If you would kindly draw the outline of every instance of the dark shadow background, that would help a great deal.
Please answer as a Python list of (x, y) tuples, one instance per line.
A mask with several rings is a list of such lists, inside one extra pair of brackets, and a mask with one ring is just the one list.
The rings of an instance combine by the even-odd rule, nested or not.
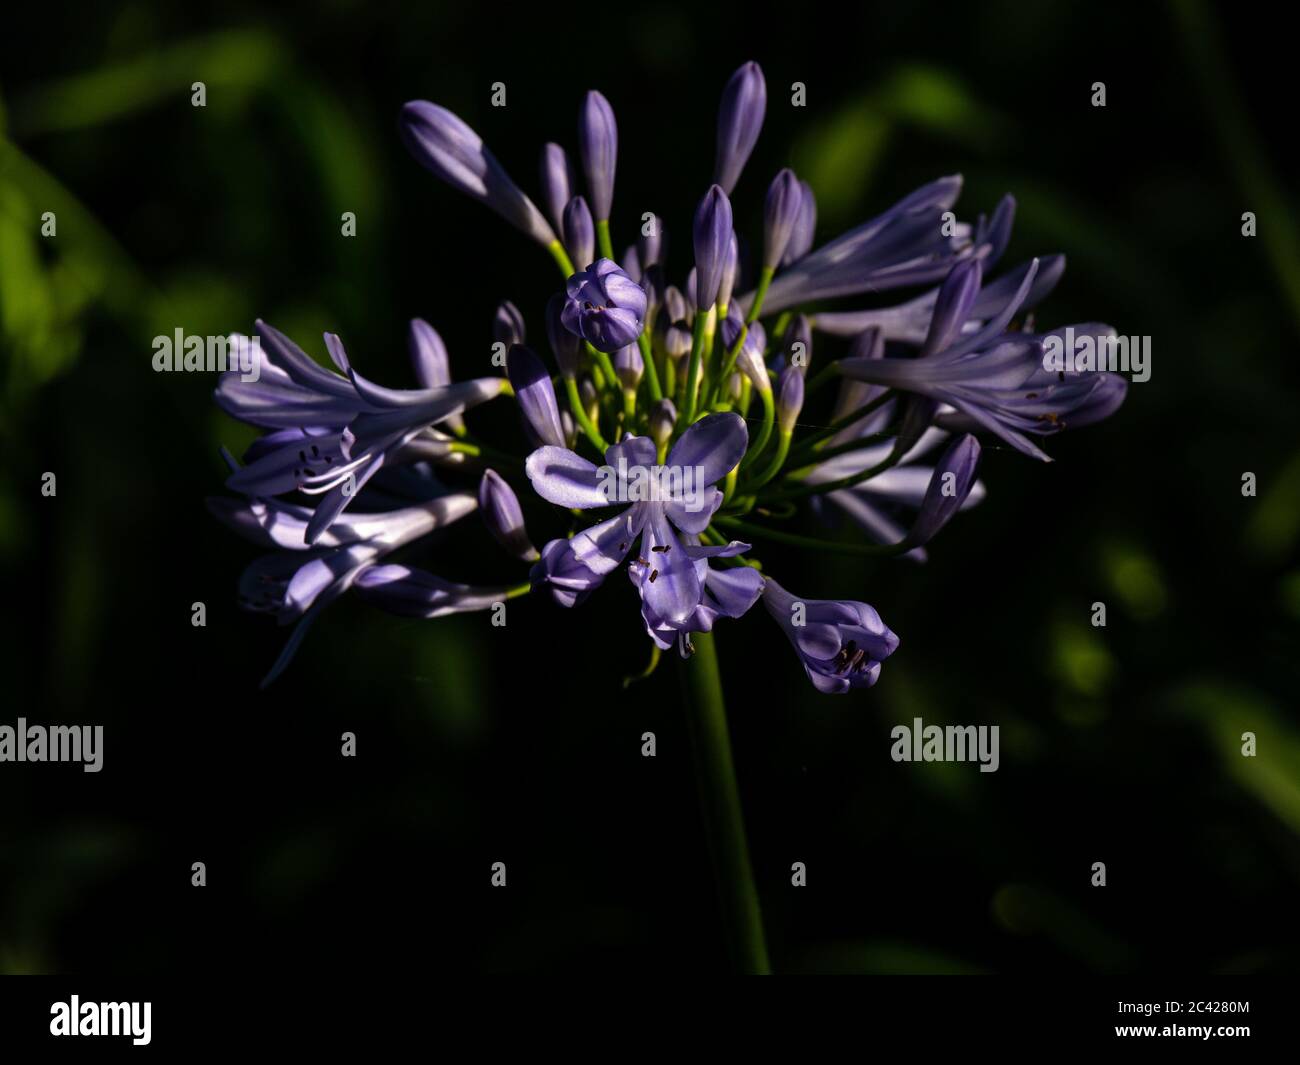
[[(738, 771), (774, 962), (783, 971), (932, 972), (1294, 971), (1299, 850), (1300, 447), (1296, 436), (1300, 276), (1286, 96), (1293, 46), (1243, 6), (1040, 4), (1026, 1), (954, 6), (864, 4), (822, 16), (804, 4), (715, 12), (658, 4), (508, 13), (480, 6), (332, 4), (266, 12), (246, 4), (15, 7), (0, 41), (0, 557), (4, 566), (3, 715), (106, 726), (105, 770), (0, 764), (0, 972), (310, 967), (357, 975), (394, 962), (454, 973), (575, 968), (709, 972), (726, 964), (672, 662), (626, 692), (647, 651), (630, 586), (613, 578), (585, 609), (567, 613), (538, 597), (512, 603), (504, 632), (479, 615), (407, 623), (342, 600), (325, 614), (287, 675), (266, 694), (256, 689), (286, 633), (234, 605), (236, 576), (257, 552), (210, 521), (202, 500), (223, 490), (217, 447), (250, 438), (210, 403), (211, 377), (150, 371), (154, 334), (242, 331), (263, 315), (322, 357), (321, 330), (337, 330), (370, 378), (406, 387), (405, 321), (427, 316), (448, 340), (458, 376), (484, 374), (497, 301), (518, 303), (535, 338), (557, 277), (546, 255), (417, 167), (395, 133), (401, 102), (428, 97), (465, 117), (529, 192), (545, 139), (573, 146), (581, 92), (600, 87), (618, 113), (622, 147), (613, 225), (621, 248), (644, 209), (667, 216), (675, 275), (689, 268), (688, 216), (711, 175), (717, 95), (734, 67), (756, 57), (769, 80), (769, 117), (736, 196), (737, 220), (755, 240), (767, 180), (790, 163), (817, 189), (821, 241), (938, 174), (964, 173), (963, 219), (1013, 191), (1021, 205), (1007, 265), (1041, 252), (1066, 251), (1071, 266), (1039, 322), (1105, 321), (1153, 339), (1153, 373), (1110, 422), (1050, 442), (1051, 466), (989, 446), (982, 469), (990, 498), (944, 532), (925, 567), (761, 549), (767, 569), (800, 595), (869, 600), (903, 640), (872, 692), (821, 698), (761, 610), (718, 631)], [(1001, 725), (1002, 769), (892, 763), (889, 728), (913, 719)], [(426, 553), (430, 570), (461, 580), (523, 579), (469, 519)], [(472, 417), (483, 437), (524, 447), (505, 404)], [(358, 733), (359, 758), (339, 758), (341, 731)], [(508, 890), (488, 887), (495, 860), (508, 862)], [(808, 108), (788, 107), (791, 82), (807, 83)], [(789, 887), (791, 862), (807, 862), (809, 887)], [(658, 758), (639, 757), (642, 731), (657, 732)], [(191, 862), (207, 863), (209, 887), (190, 887)], [(357, 213), (357, 238), (338, 235), (342, 211)], [(57, 240), (39, 236), (45, 210), (58, 215)], [(1108, 887), (1089, 886), (1092, 862), (1107, 863)], [(1108, 603), (1108, 627), (1088, 624), (1094, 601)], [(57, 472), (58, 496), (41, 498), (42, 472)], [(192, 602), (207, 603), (207, 628), (190, 626)], [(1245, 210), (1258, 213), (1259, 237), (1241, 236)], [(506, 82), (508, 107), (488, 106), (495, 81)], [(190, 83), (203, 80), (209, 105), (191, 107)], [(1258, 757), (1240, 757), (1245, 730), (1257, 733)], [(1258, 475), (1259, 497), (1242, 498), (1243, 472)], [(1092, 82), (1106, 82), (1107, 107), (1091, 107)]]

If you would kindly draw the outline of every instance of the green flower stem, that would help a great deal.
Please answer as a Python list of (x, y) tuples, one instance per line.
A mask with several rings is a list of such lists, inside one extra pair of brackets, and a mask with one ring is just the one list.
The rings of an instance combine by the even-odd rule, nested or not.
[(642, 356), (647, 380), (652, 400), (656, 402), (663, 398), (663, 394), (649, 336), (643, 331), (638, 336), (637, 340)]
[[(899, 431), (899, 423), (894, 423), (883, 431), (858, 437), (832, 447), (817, 449), (814, 456), (794, 452), (798, 449), (793, 449), (789, 469), (789, 476), (797, 477), (821, 463), (845, 453), (862, 450), (882, 441), (894, 439)], [(806, 460), (806, 464), (801, 466), (795, 464)]]
[(586, 437), (596, 448), (602, 457), (608, 446), (597, 427), (590, 419), (584, 407), (574, 378), (570, 376), (565, 376), (564, 381), (571, 412)]
[(808, 396), (812, 395), (826, 384), (840, 376), (840, 368), (838, 360), (831, 362), (808, 381), (805, 391), (805, 403)]
[(505, 593), (505, 599), (511, 599), (519, 598), (530, 593), (532, 589), (532, 581), (527, 581), (518, 585), (508, 588)]
[[(719, 320), (716, 305), (708, 311), (705, 321), (705, 327), (703, 359), (706, 366), (711, 365), (714, 352), (716, 328)], [(703, 400), (703, 392), (701, 388), (701, 398)]]
[(705, 344), (705, 334), (706, 314), (702, 311), (697, 311), (694, 321), (692, 347), (684, 386), (685, 392), (682, 408), (684, 416), (682, 425), (687, 426), (693, 423), (696, 406), (697, 379), (700, 372), (700, 366)]
[(763, 539), (805, 548), (872, 557), (887, 557), (911, 549), (900, 545), (876, 545), (848, 544), (779, 531), (731, 517), (716, 517), (714, 523), (727, 529), (732, 529), (748, 538)]
[(598, 243), (602, 257), (615, 261), (609, 223), (608, 219), (601, 219), (596, 224)]
[(748, 332), (749, 323), (745, 322), (742, 327), (731, 349), (726, 354), (722, 362), (717, 379), (713, 384), (711, 394), (714, 399), (722, 394), (727, 379), (733, 371), (740, 352), (743, 348)]
[(767, 443), (773, 428), (775, 417), (775, 404), (770, 386), (760, 391), (760, 396), (763, 406), (763, 419), (758, 435), (754, 440), (741, 462), (742, 467), (751, 463), (760, 455)]
[(812, 453), (819, 450), (818, 445), (865, 417), (880, 407), (893, 395), (887, 391), (874, 399), (813, 434), (801, 440), (793, 452), (797, 458), (810, 457)]
[(513, 467), (519, 467), (523, 462), (519, 457), (493, 448), (484, 444), (468, 440), (457, 440), (447, 443), (446, 450), (452, 453), (461, 453), (471, 457), (485, 459)]
[(764, 299), (774, 275), (774, 269), (765, 266), (762, 271), (753, 302), (736, 340), (727, 354), (714, 387), (715, 396), (721, 391), (734, 367), (748, 334), (749, 325), (759, 317)]
[(816, 495), (853, 487), (881, 473), (897, 464), (902, 455), (897, 445), (882, 462), (857, 474), (827, 482), (815, 484), (802, 484), (776, 492), (763, 498), (761, 502), (765, 503), (803, 498), (810, 495)]
[(666, 357), (664, 364), (664, 382), (663, 380), (664, 394), (667, 396), (674, 396), (676, 392), (676, 365), (675, 360), (670, 357)]
[(760, 474), (751, 482), (746, 484), (746, 492), (753, 492), (773, 479), (781, 469), (787, 457), (789, 452), (792, 433), (782, 430), (778, 434), (777, 446), (770, 460)]
[(745, 320), (746, 324), (751, 323), (758, 318), (767, 292), (775, 273), (775, 267), (764, 267), (761, 272), (759, 281), (753, 302)]
[(625, 690), (635, 683), (649, 678), (658, 667), (661, 657), (661, 650), (657, 644), (652, 643), (649, 662), (642, 672), (624, 677), (622, 685)]
[(704, 818), (732, 958), (737, 969), (746, 974), (770, 974), (758, 894), (752, 872), (730, 744), (718, 660), (711, 632), (692, 633), (695, 654), (688, 660), (680, 660), (686, 712)]
[(555, 239), (547, 245), (547, 249), (555, 260), (566, 280), (575, 273), (573, 264), (559, 240)]
[(604, 382), (600, 388), (620, 388), (616, 372), (608, 354), (598, 350), (589, 342), (584, 342), (585, 348), (601, 372)]

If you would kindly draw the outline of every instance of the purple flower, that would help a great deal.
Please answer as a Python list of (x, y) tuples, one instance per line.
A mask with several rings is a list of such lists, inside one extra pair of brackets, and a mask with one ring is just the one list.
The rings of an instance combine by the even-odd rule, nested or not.
[[(977, 505), (986, 496), (984, 485), (973, 477), (978, 447), (953, 454), (951, 445), (946, 460), (933, 467), (918, 461), (946, 439), (942, 430), (928, 429), (897, 465), (853, 487), (829, 492), (824, 498), (848, 515), (872, 540), (883, 545), (901, 544), (906, 540), (916, 545), (902, 556), (922, 563), (928, 555), (923, 547), (956, 512)], [(850, 477), (881, 464), (893, 450), (894, 440), (886, 440), (832, 457), (817, 465), (805, 478), (808, 483), (819, 484)], [(909, 531), (899, 520), (905, 511), (918, 512)], [(954, 478), (946, 483), (941, 474), (952, 471)], [(945, 484), (949, 485), (952, 495), (944, 495)], [(923, 518), (920, 513), (926, 510), (927, 499), (930, 507)], [(938, 496), (929, 498), (933, 487)]]
[(531, 435), (537, 443), (559, 447), (565, 447), (566, 437), (560, 417), (557, 399), (550, 376), (541, 360), (529, 349), (521, 345), (514, 345), (507, 354), (507, 374)]
[(552, 352), (563, 375), (570, 378), (575, 377), (581, 368), (581, 358), (582, 344), (581, 337), (570, 331), (563, 325), (562, 316), (566, 301), (562, 294), (556, 293), (548, 301), (545, 313), (546, 330)]
[(734, 188), (759, 136), (764, 118), (766, 103), (766, 90), (764, 77), (758, 64), (752, 61), (743, 65), (734, 73), (724, 90), (718, 114), (716, 155), (714, 181), (729, 195)]
[(426, 101), (412, 101), (403, 106), (400, 126), (402, 137), (408, 149), (419, 162), (448, 184), (485, 204), (521, 231), (545, 247), (556, 240), (555, 233), (537, 208), (512, 180), (475, 132), (456, 115), (444, 108)]
[(792, 433), (803, 404), (805, 387), (804, 375), (795, 367), (791, 366), (782, 371), (778, 384), (776, 411), (777, 424), (781, 433), (788, 436)]
[(680, 290), (673, 286), (669, 286), (664, 293), (663, 313), (658, 316), (656, 330), (661, 345), (668, 356), (674, 359), (679, 359), (690, 353), (692, 342), (691, 315), (688, 302)]
[(611, 105), (601, 93), (592, 90), (585, 97), (579, 121), (579, 146), (592, 209), (597, 221), (604, 221), (610, 218), (616, 168), (618, 139), (617, 126)]
[(526, 328), (523, 315), (511, 301), (503, 301), (497, 308), (494, 318), (492, 332), (494, 341), (504, 345), (508, 350), (511, 346), (524, 344), (526, 340)]
[(786, 245), (785, 253), (781, 258), (781, 266), (787, 266), (796, 263), (811, 251), (817, 232), (817, 198), (813, 193), (812, 186), (805, 181), (799, 181), (800, 196), (798, 216), (790, 233), (790, 243)]
[(396, 615), (432, 619), (452, 614), (490, 609), (509, 597), (509, 589), (504, 587), (481, 587), (454, 583), (422, 570), (390, 564), (370, 567), (359, 573), (355, 583), (358, 595), (366, 601)]
[[(729, 352), (734, 345), (744, 325), (744, 319), (738, 308), (732, 305), (727, 316), (720, 324), (719, 335), (724, 349)], [(755, 357), (761, 364), (766, 347), (766, 331), (758, 320), (749, 323), (741, 353)]]
[(736, 236), (734, 230), (730, 237), (723, 263), (717, 299), (719, 308), (727, 308), (731, 302), (733, 290), (739, 275), (739, 250)]
[[(691, 632), (711, 631), (718, 617), (739, 618), (749, 610), (763, 593), (764, 579), (759, 571), (749, 566), (721, 569), (712, 568), (709, 559), (735, 556), (749, 550), (751, 545), (735, 541), (722, 546), (702, 547), (695, 543), (695, 537), (688, 537), (683, 548), (693, 561), (701, 593), (700, 603), (682, 619), (674, 620), (662, 617), (653, 610), (649, 602), (643, 601), (642, 615), (648, 634), (661, 649), (669, 649), (673, 643)], [(640, 588), (647, 577), (647, 567), (653, 564), (638, 559), (629, 565), (628, 574), (634, 586)], [(683, 654), (689, 653), (687, 644), (683, 644)]]
[(644, 373), (644, 360), (637, 344), (633, 343), (624, 347), (614, 354), (613, 363), (616, 374), (623, 389), (630, 392), (635, 393)]
[(494, 470), (489, 469), (484, 472), (479, 488), (478, 499), (481, 513), (485, 523), (493, 536), (507, 552), (522, 560), (532, 562), (539, 558), (539, 554), (531, 542), (526, 531), (521, 508), (515, 492)]
[(874, 608), (862, 602), (837, 600), (799, 600), (772, 579), (767, 577), (763, 597), (764, 604), (794, 647), (811, 681), (819, 691), (829, 694), (842, 694), (852, 689), (871, 686), (877, 681), (881, 664), (898, 646), (898, 638), (883, 622)]
[(248, 496), (268, 497), (296, 490), (323, 496), (305, 530), (307, 544), (315, 543), (388, 459), (431, 426), (501, 393), (503, 378), (488, 378), (423, 390), (391, 390), (368, 381), (353, 369), (337, 337), (327, 334), (327, 348), (346, 378), (322, 368), (283, 334), (261, 321), (257, 322), (262, 364), (257, 381), (244, 381), (238, 372), (224, 373), (214, 394), (219, 407), (239, 420), (274, 430), (254, 443), (246, 455), (247, 464), (230, 475), (227, 486)]
[(542, 549), (542, 559), (533, 570), (534, 584), (549, 583), (559, 589), (558, 599), (568, 605), (595, 587), (623, 561), (636, 537), (641, 537), (639, 559), (646, 564), (638, 589), (654, 617), (669, 623), (683, 622), (699, 604), (703, 593), (693, 560), (675, 531), (697, 535), (707, 527), (723, 496), (713, 485), (738, 464), (749, 439), (743, 420), (733, 412), (708, 415), (686, 430), (671, 451), (664, 466), (657, 466), (655, 443), (647, 437), (630, 437), (606, 450), (606, 466), (600, 469), (568, 449), (541, 447), (528, 458), (525, 469), (539, 496), (561, 507), (583, 509), (601, 508), (623, 500), (632, 504), (621, 513), (579, 533), (567, 541), (551, 541)]
[(769, 188), (765, 201), (764, 216), (764, 245), (763, 266), (769, 269), (774, 269), (781, 264), (796, 228), (806, 208), (803, 189), (792, 169), (786, 168), (779, 172)]
[(663, 219), (656, 214), (644, 224), (638, 246), (638, 256), (640, 265), (643, 271), (648, 271), (651, 267), (663, 264), (666, 251), (666, 238)]
[(647, 306), (647, 298), (643, 289), (633, 281), (611, 260), (601, 258), (587, 269), (577, 272), (566, 283), (567, 301), (561, 316), (562, 323), (569, 331), (591, 343), (597, 350), (610, 354), (636, 341), (642, 330)]
[(790, 322), (774, 355), (773, 368), (779, 372), (787, 366), (793, 366), (806, 376), (811, 363), (812, 353), (812, 330), (810, 321), (807, 316), (801, 314), (795, 316)]
[[(962, 187), (960, 177), (947, 177), (920, 188), (877, 217), (849, 231), (801, 259), (774, 280), (765, 298), (762, 311), (768, 315), (810, 301), (933, 282), (945, 276), (958, 257), (969, 252), (969, 242), (959, 230), (954, 236), (945, 235), (942, 215), (954, 205)], [(753, 296), (749, 296), (742, 301), (747, 310)]]
[(384, 513), (352, 514), (335, 521), (312, 548), (304, 540), (313, 518), (311, 509), (273, 500), (238, 501), (218, 497), (208, 501), (209, 510), (231, 529), (260, 546), (284, 549), (254, 561), (240, 579), (240, 604), (247, 609), (271, 613), (283, 624), (297, 621), (295, 631), (261, 686), (266, 687), (287, 668), (309, 627), (324, 607), (349, 589), (366, 569), (390, 552), (470, 514), (479, 504), (471, 493), (455, 493), (422, 504)]
[(595, 257), (596, 237), (593, 219), (586, 202), (581, 196), (576, 196), (566, 205), (563, 215), (563, 232), (565, 246), (573, 262), (580, 268), (592, 263)]
[(954, 438), (939, 460), (934, 470), (922, 500), (917, 518), (903, 543), (910, 547), (919, 547), (929, 542), (965, 504), (976, 483), (975, 479), (981, 448), (974, 435), (965, 434)]
[(556, 231), (562, 229), (563, 210), (572, 197), (575, 183), (573, 168), (563, 148), (556, 143), (548, 143), (543, 146), (539, 168), (543, 202), (548, 217)]
[[(837, 336), (854, 336), (869, 328), (878, 328), (884, 340), (904, 343), (919, 347), (927, 337), (940, 289), (936, 287), (901, 305), (863, 311), (817, 312), (812, 323), (818, 331)], [(963, 332), (975, 332), (982, 323), (995, 316), (1017, 292), (1034, 264), (1026, 262), (991, 281), (984, 282), (970, 310)], [(1049, 295), (1063, 275), (1066, 263), (1063, 255), (1049, 255), (1040, 258), (1030, 287), (1021, 306), (1021, 311), (1034, 307)]]
[[(1047, 462), (1051, 459), (1025, 434), (1048, 435), (1074, 424), (1087, 424), (1109, 415), (1123, 400), (1127, 384), (1118, 374), (1044, 369), (1042, 338), (1029, 334), (1004, 332), (1032, 288), (1038, 266), (1035, 260), (1014, 295), (973, 333), (963, 329), (980, 289), (980, 267), (977, 260), (957, 265), (937, 295), (929, 332), (917, 359), (845, 359), (840, 362), (841, 373), (851, 378), (915, 393), (952, 409), (940, 412), (940, 424), (949, 428), (986, 429), (1023, 453)], [(1078, 339), (1111, 333), (1106, 326), (1073, 326)]]
[(734, 239), (732, 209), (728, 197), (721, 187), (715, 183), (701, 200), (694, 217), (693, 235), (696, 269), (695, 299), (697, 310), (707, 312), (717, 301), (730, 243)]
[[(451, 377), (448, 352), (439, 334), (423, 319), (411, 319), (408, 335), (408, 349), (417, 381), (423, 389), (438, 389), (450, 385)], [(458, 414), (445, 418), (442, 423), (454, 434), (464, 433), (465, 427), (463, 417)]]

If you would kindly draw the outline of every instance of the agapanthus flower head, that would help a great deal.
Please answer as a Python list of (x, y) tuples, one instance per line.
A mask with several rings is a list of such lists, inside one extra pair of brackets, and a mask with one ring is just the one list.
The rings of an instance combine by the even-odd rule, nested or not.
[[(222, 520), (280, 552), (253, 564), (241, 585), (244, 604), (300, 623), (276, 673), (322, 606), (348, 590), (390, 612), (427, 618), (477, 609), (543, 588), (564, 607), (581, 604), (616, 569), (624, 567), (640, 600), (640, 625), (658, 651), (675, 645), (686, 656), (720, 620), (741, 618), (762, 598), (818, 690), (839, 693), (872, 685), (899, 642), (872, 606), (849, 599), (796, 599), (767, 573), (767, 549), (924, 559), (928, 544), (986, 494), (977, 474), (983, 434), (1044, 458), (1033, 438), (1100, 420), (1116, 411), (1128, 388), (1119, 374), (1091, 371), (1082, 356), (1113, 333), (1095, 322), (1040, 333), (1026, 312), (1046, 299), (1061, 276), (1065, 259), (1049, 255), (995, 275), (1010, 238), (1016, 203), (1008, 196), (973, 222), (955, 220), (961, 177), (940, 177), (817, 248), (814, 190), (788, 168), (775, 175), (763, 203), (761, 249), (749, 263), (736, 233), (755, 233), (755, 220), (737, 224), (730, 197), (765, 121), (766, 87), (758, 64), (746, 63), (729, 79), (719, 108), (714, 179), (690, 215), (693, 263), (667, 270), (664, 216), (642, 216), (639, 233), (623, 232), (621, 266), (612, 259), (618, 131), (611, 105), (598, 91), (585, 95), (579, 117), (580, 188), (565, 150), (551, 143), (541, 150), (539, 211), (466, 124), (436, 104), (417, 101), (403, 109), (402, 134), (416, 159), (451, 185), (490, 207), (547, 249), (563, 273), (564, 289), (546, 302), (545, 331), (554, 366), (526, 346), (526, 318), (514, 303), (499, 302), (492, 337), (506, 347), (505, 376), (455, 382), (443, 339), (422, 318), (411, 322), (409, 337), (417, 389), (387, 389), (360, 374), (335, 334), (324, 337), (335, 371), (317, 363), (281, 333), (259, 323), (258, 380), (227, 373), (216, 392), (223, 409), (265, 431), (233, 466), (228, 486), (248, 498), (213, 504)], [(430, 571), (387, 558), (475, 510), (505, 554), (500, 565), (528, 564), (527, 580), (466, 583), (441, 575), (458, 569), (454, 548)], [(471, 431), (474, 406), (503, 393), (512, 394), (531, 452), (522, 457)], [(799, 532), (803, 504), (824, 522), (844, 512), (851, 541)], [(524, 513), (545, 540), (539, 552), (524, 527)], [(817, 373), (809, 375), (814, 330), (819, 331)], [(753, 265), (752, 291), (740, 291), (741, 275)], [(598, 512), (590, 525), (573, 519), (587, 509)]]
[(591, 344), (596, 350), (610, 354), (635, 342), (642, 330), (648, 301), (644, 290), (632, 280), (611, 260), (601, 258), (586, 269), (574, 274), (566, 283), (566, 304), (561, 316), (562, 323), (571, 332)]

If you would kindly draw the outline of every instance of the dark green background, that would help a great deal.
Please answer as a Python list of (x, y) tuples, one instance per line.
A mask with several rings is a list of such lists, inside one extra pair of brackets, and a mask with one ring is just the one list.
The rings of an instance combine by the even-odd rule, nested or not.
[[(496, 301), (513, 298), (540, 340), (542, 306), (558, 282), (548, 257), (417, 167), (396, 137), (401, 102), (432, 98), (464, 116), (530, 191), (543, 140), (573, 144), (580, 93), (600, 87), (621, 122), (614, 240), (622, 247), (644, 209), (666, 216), (675, 275), (688, 268), (688, 215), (711, 175), (717, 94), (740, 61), (759, 59), (771, 94), (764, 135), (734, 198), (740, 227), (753, 240), (769, 175), (790, 163), (818, 192), (822, 241), (940, 173), (964, 173), (963, 218), (1014, 192), (1021, 206), (1008, 262), (1062, 250), (1071, 266), (1038, 322), (1104, 321), (1153, 339), (1153, 375), (1109, 422), (1050, 442), (1051, 466), (989, 446), (982, 469), (989, 499), (945, 530), (925, 567), (762, 549), (766, 569), (799, 595), (869, 600), (903, 641), (875, 689), (844, 698), (819, 697), (762, 611), (718, 631), (738, 769), (775, 966), (782, 971), (1274, 971), (1295, 969), (1300, 777), (1296, 636), (1300, 633), (1300, 450), (1296, 430), (1300, 272), (1291, 163), (1290, 41), (1245, 6), (998, 3), (962, 6), (870, 4), (823, 15), (807, 4), (725, 9), (660, 4), (563, 7), (316, 5), (44, 5), (7, 11), (0, 49), (0, 558), (4, 567), (3, 720), (105, 724), (106, 769), (0, 765), (0, 972), (309, 966), (356, 974), (397, 962), (448, 972), (585, 967), (692, 972), (726, 965), (671, 660), (647, 684), (621, 689), (647, 654), (630, 586), (616, 578), (584, 609), (568, 613), (539, 598), (512, 604), (504, 632), (479, 615), (410, 623), (343, 601), (329, 609), (287, 675), (267, 694), (256, 689), (286, 633), (234, 605), (235, 579), (256, 552), (208, 519), (202, 499), (223, 489), (218, 447), (250, 438), (210, 403), (211, 378), (150, 371), (154, 334), (242, 331), (263, 315), (322, 357), (321, 330), (339, 331), (362, 373), (406, 386), (405, 320), (421, 314), (445, 335), (459, 376), (484, 373)], [(889, 728), (912, 720), (1001, 725), (1002, 769), (892, 763)], [(523, 577), (470, 519), (423, 556), (440, 575), (474, 582)], [(522, 449), (515, 417), (505, 407), (472, 418), (485, 437)], [(509, 863), (509, 889), (487, 887), (494, 860)], [(339, 759), (341, 731), (358, 733), (360, 757)], [(809, 887), (789, 887), (790, 862), (807, 862)], [(209, 887), (189, 887), (191, 861), (207, 862)], [(38, 235), (43, 211), (58, 213), (57, 240)], [(807, 83), (807, 109), (788, 106), (791, 82)], [(658, 758), (639, 757), (644, 730), (658, 733)], [(208, 107), (190, 107), (190, 83), (207, 82)], [(341, 212), (357, 212), (357, 238), (339, 236)], [(40, 497), (42, 472), (57, 472), (58, 497)], [(1089, 886), (1092, 862), (1107, 863), (1108, 887)], [(1258, 758), (1239, 755), (1244, 730), (1258, 735)], [(1109, 604), (1107, 628), (1088, 624), (1096, 600)], [(208, 627), (190, 627), (193, 601), (207, 603)], [(1244, 210), (1258, 213), (1258, 237), (1240, 235)], [(488, 106), (495, 81), (507, 84), (508, 107)], [(1242, 498), (1244, 471), (1258, 474), (1259, 497)], [(1109, 104), (1089, 105), (1099, 79)]]

